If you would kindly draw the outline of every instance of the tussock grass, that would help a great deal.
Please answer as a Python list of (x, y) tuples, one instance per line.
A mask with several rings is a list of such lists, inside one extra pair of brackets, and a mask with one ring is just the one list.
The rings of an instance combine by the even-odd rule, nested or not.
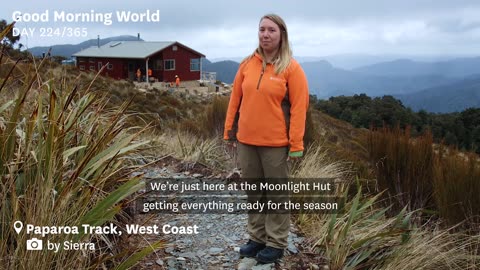
[[(349, 163), (337, 161), (330, 157), (329, 151), (324, 146), (317, 143), (313, 143), (306, 149), (304, 157), (301, 160), (290, 162), (290, 173), (292, 178), (307, 181), (318, 183), (328, 183), (332, 184), (332, 191), (326, 191), (302, 190), (296, 194), (292, 194), (291, 200), (297, 203), (316, 202), (325, 201), (319, 197), (329, 195), (338, 197), (340, 199), (345, 195), (345, 191), (352, 182), (351, 176), (351, 172), (349, 169)], [(338, 201), (338, 203), (343, 203), (343, 199), (342, 201)], [(337, 201), (336, 199), (331, 202)]]
[(292, 177), (299, 178), (346, 178), (351, 177), (351, 170), (348, 169), (349, 165), (348, 163), (339, 161), (335, 161), (330, 155), (329, 151), (324, 147), (318, 143), (314, 143), (307, 148), (305, 152), (305, 156), (301, 160), (301, 162), (297, 162), (292, 164), (291, 173)]
[(367, 139), (367, 148), (370, 154), (370, 158), (376, 169), (376, 175), (378, 184), (380, 190), (386, 190), (386, 194), (390, 204), (394, 206), (394, 211), (407, 207), (412, 210), (419, 209), (434, 209), (432, 193), (433, 195), (433, 189), (432, 185), (434, 162), (434, 152), (432, 147), (433, 139), (432, 134), (428, 132), (412, 141), (410, 138), (410, 130), (402, 130), (398, 127), (392, 130), (385, 128), (371, 132)]
[[(117, 266), (121, 269), (133, 264), (145, 254), (161, 246), (162, 242), (155, 243), (138, 253), (131, 250), (119, 250), (114, 246), (118, 239), (112, 236), (93, 236), (85, 233), (81, 229), (79, 234), (48, 235), (43, 239), (45, 246), (47, 239), (53, 242), (61, 243), (65, 241), (80, 242), (93, 242), (97, 246), (95, 251), (74, 251), (62, 249), (56, 253), (47, 250), (31, 252), (26, 250), (26, 240), (32, 237), (42, 238), (38, 235), (27, 235), (24, 231), (17, 235), (13, 229), (13, 222), (19, 220), (26, 224), (41, 226), (80, 226), (84, 224), (98, 226), (108, 222), (116, 222), (115, 218), (126, 205), (124, 200), (142, 187), (139, 178), (129, 176), (126, 164), (130, 154), (147, 142), (136, 141), (141, 131), (125, 128), (127, 103), (122, 104), (116, 111), (105, 111), (106, 99), (98, 96), (91, 92), (92, 83), (84, 88), (69, 82), (69, 78), (56, 78), (44, 79), (46, 75), (38, 73), (49, 60), (44, 60), (37, 65), (21, 71), (22, 77), (11, 80), (12, 73), (7, 74), (2, 81), (7, 82), (0, 89), (0, 94), (16, 94), (7, 98), (3, 98), (0, 107), (0, 174), (2, 178), (0, 184), (0, 264), (6, 269), (84, 269), (113, 268)], [(1, 54), (0, 67), (12, 61)]]
[(214, 96), (210, 103), (206, 104), (196, 104), (198, 112), (189, 111), (188, 117), (177, 123), (176, 128), (184, 132), (186, 132), (205, 139), (214, 138), (223, 138), (224, 125), (228, 106), (229, 98), (224, 96)]
[(379, 261), (384, 254), (391, 251), (395, 246), (400, 244), (408, 239), (410, 233), (408, 219), (410, 217), (403, 212), (395, 218), (387, 219), (384, 216), (385, 209), (378, 209), (374, 205), (379, 196), (368, 198), (363, 198), (360, 189), (356, 196), (350, 201), (345, 204), (343, 210), (337, 214), (325, 215), (318, 215), (310, 218), (315, 222), (309, 222), (310, 226), (308, 229), (312, 234), (312, 243), (311, 248), (317, 252), (324, 255), (327, 259), (330, 269), (358, 269), (364, 267), (371, 268)]
[(465, 269), (477, 269), (480, 261), (480, 256), (473, 254), (480, 241), (478, 237), (474, 238), (457, 233), (453, 233), (446, 229), (415, 229), (410, 235), (410, 239), (402, 245), (396, 247), (394, 251), (384, 260), (384, 262), (374, 269), (396, 270), (419, 269), (446, 269), (444, 270), (456, 269), (460, 270)]
[[(375, 177), (368, 162), (368, 153), (364, 145), (364, 137), (368, 134), (368, 130), (364, 129), (358, 129), (347, 123), (329, 116), (317, 110), (310, 110), (312, 120), (315, 134), (314, 141), (320, 142), (324, 147), (330, 151), (330, 155), (336, 159), (351, 162), (353, 174), (360, 179), (371, 179)], [(363, 184), (364, 189), (368, 188), (372, 189), (374, 188)]]
[(211, 105), (207, 106), (205, 113), (202, 118), (200, 123), (202, 128), (201, 131), (206, 137), (223, 137), (224, 125), (225, 122), (229, 99), (228, 97), (219, 96), (215, 96), (212, 101)]
[(474, 153), (461, 153), (454, 149), (441, 146), (438, 150), (438, 154), (436, 154), (433, 180), (434, 196), (435, 202), (440, 216), (450, 225), (454, 225), (459, 223), (463, 223), (462, 227), (472, 229), (472, 234), (480, 234), (480, 159), (478, 155)]
[[(388, 201), (379, 200), (384, 197), (381, 192), (374, 196), (364, 195), (358, 181), (349, 181), (341, 188), (335, 191), (337, 196), (343, 195), (344, 202), (339, 204), (342, 208), (336, 213), (312, 213), (295, 215), (299, 227), (307, 236), (309, 249), (325, 259), (330, 269), (477, 269), (479, 260), (479, 250), (480, 238), (449, 229), (442, 229), (433, 222), (421, 227), (415, 227), (413, 218), (417, 213), (407, 210), (406, 206), (392, 215), (389, 207), (384, 207)], [(309, 149), (303, 161), (296, 165), (294, 176), (299, 177), (337, 177), (350, 179), (352, 174), (348, 169), (348, 163), (333, 162), (324, 148), (317, 146)], [(356, 192), (355, 196), (350, 196), (352, 189)]]
[(470, 227), (478, 232), (478, 224), (480, 224), (480, 175), (480, 163), (478, 155), (471, 153), (462, 153), (452, 148), (448, 149), (441, 145), (434, 147), (432, 134), (428, 132), (414, 139), (410, 138), (408, 129), (403, 131), (398, 128), (392, 130), (384, 129), (372, 132), (367, 141), (367, 145), (372, 162), (376, 168), (377, 181), (381, 190), (386, 190), (389, 202), (394, 204), (396, 211), (404, 206), (412, 210), (421, 209), (425, 212), (439, 214), (448, 224), (453, 225), (464, 222), (465, 227)]
[(313, 118), (313, 114), (312, 109), (307, 110), (305, 126), (304, 140), (304, 144), (305, 148), (309, 147), (313, 144), (318, 143), (319, 139), (317, 133), (318, 135), (318, 130), (315, 125)]
[(388, 209), (382, 207), (383, 203), (378, 203), (379, 195), (368, 198), (363, 197), (359, 190), (356, 196), (345, 204), (344, 209), (337, 214), (306, 215), (299, 219), (299, 224), (310, 240), (309, 246), (312, 251), (325, 258), (330, 269), (477, 269), (479, 260), (478, 249), (480, 238), (453, 232), (447, 229), (432, 229), (427, 226), (418, 228), (413, 226), (411, 218), (414, 212), (408, 212), (404, 209), (394, 217), (387, 217), (386, 213)]
[(160, 134), (154, 131), (144, 135), (144, 138), (149, 140), (150, 150), (141, 152), (150, 156), (152, 161), (153, 160), (158, 157), (169, 155), (189, 163), (197, 163), (214, 168), (221, 169), (225, 169), (231, 167), (231, 160), (228, 156), (223, 141), (219, 138), (211, 138), (207, 139), (191, 134), (191, 133), (178, 130), (168, 130)]
[[(91, 91), (100, 95), (108, 97), (108, 101), (105, 106), (110, 109), (114, 109), (120, 107), (127, 99), (132, 101), (126, 112), (133, 117), (128, 118), (126, 124), (131, 127), (138, 126), (151, 126), (159, 131), (171, 129), (176, 129), (178, 125), (187, 119), (193, 119), (204, 112), (204, 105), (195, 100), (181, 98), (178, 93), (172, 93), (154, 88), (152, 89), (138, 89), (132, 82), (120, 80), (116, 80), (89, 72), (79, 72), (75, 67), (71, 71), (69, 67), (58, 67), (45, 72), (54, 76), (59, 76), (59, 70), (68, 69), (68, 79), (75, 82), (81, 88), (90, 88)], [(91, 85), (92, 79), (95, 79), (95, 84)]]

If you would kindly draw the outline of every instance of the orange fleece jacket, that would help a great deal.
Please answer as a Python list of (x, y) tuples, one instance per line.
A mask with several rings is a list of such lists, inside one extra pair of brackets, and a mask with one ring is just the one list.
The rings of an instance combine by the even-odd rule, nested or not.
[[(292, 58), (286, 70), (277, 75), (272, 64), (267, 64), (265, 69), (262, 73), (262, 57), (256, 53), (253, 57), (241, 63), (235, 78), (226, 117), (224, 139), (229, 140), (229, 132), (232, 128), (239, 105), (239, 116), (237, 138), (239, 142), (251, 145), (276, 147), (285, 146), (290, 146), (290, 153), (303, 151), (303, 138), (305, 130), (305, 123), (309, 100), (308, 83), (303, 70), (299, 64)], [(288, 97), (291, 105), (290, 112), (290, 124), (288, 137), (284, 113), (281, 107), (281, 103), (287, 93), (288, 84)]]

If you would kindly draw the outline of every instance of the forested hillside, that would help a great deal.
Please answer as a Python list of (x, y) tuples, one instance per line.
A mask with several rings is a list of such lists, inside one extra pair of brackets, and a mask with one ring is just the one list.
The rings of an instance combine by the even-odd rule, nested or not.
[(369, 128), (370, 126), (381, 127), (385, 125), (390, 127), (398, 125), (401, 127), (411, 126), (411, 132), (413, 136), (423, 133), (426, 129), (430, 129), (434, 136), (435, 140), (440, 141), (444, 140), (446, 144), (458, 146), (461, 149), (480, 152), (480, 108), (470, 108), (461, 112), (441, 114), (431, 113), (422, 110), (418, 112), (414, 112), (409, 108), (404, 106), (401, 101), (391, 96), (376, 97), (372, 98), (364, 94), (359, 95), (332, 97), (328, 100), (318, 100), (314, 97), (312, 97), (315, 108), (320, 110), (328, 114), (333, 117), (346, 121), (357, 127)]

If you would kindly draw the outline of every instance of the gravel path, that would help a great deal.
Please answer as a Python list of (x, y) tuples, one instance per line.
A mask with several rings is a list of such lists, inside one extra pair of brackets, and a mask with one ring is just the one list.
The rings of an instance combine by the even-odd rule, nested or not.
[[(169, 244), (165, 249), (146, 258), (136, 269), (166, 269), (170, 270), (193, 269), (197, 270), (204, 269), (241, 269), (245, 270), (292, 269), (285, 265), (285, 259), (276, 264), (258, 265), (254, 259), (246, 258), (241, 259), (238, 252), (240, 246), (247, 242), (248, 236), (246, 228), (247, 220), (247, 213), (233, 214), (193, 214), (153, 213), (143, 214), (137, 212), (136, 221), (145, 220), (148, 226), (156, 224), (160, 227), (166, 224), (173, 226), (198, 226), (198, 234), (168, 234), (150, 235), (146, 240), (153, 242), (163, 237)], [(170, 181), (193, 178), (201, 182), (203, 178), (214, 179), (218, 182), (227, 182), (226, 174), (220, 173), (214, 176), (210, 169), (196, 164), (184, 165), (175, 160), (171, 159), (143, 172), (146, 182), (153, 179), (170, 179)], [(289, 246), (285, 254), (294, 254), (298, 253), (297, 247), (301, 245), (303, 238), (299, 236), (292, 230), (289, 234)], [(148, 200), (155, 201), (155, 195), (148, 195)]]

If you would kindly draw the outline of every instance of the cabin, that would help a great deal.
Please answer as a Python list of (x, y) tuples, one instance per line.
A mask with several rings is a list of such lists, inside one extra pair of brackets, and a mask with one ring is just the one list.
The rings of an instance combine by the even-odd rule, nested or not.
[[(149, 81), (170, 82), (175, 81), (175, 76), (178, 75), (182, 81), (195, 80), (200, 80), (201, 72), (201, 59), (206, 56), (176, 41), (170, 42), (123, 41), (113, 41), (101, 46), (94, 46), (78, 52), (73, 55), (76, 59), (76, 66), (79, 70), (97, 72), (105, 65), (107, 65), (100, 74), (117, 79), (137, 80), (137, 71), (140, 70), (142, 81)], [(151, 75), (147, 74), (149, 69), (151, 70)]]

